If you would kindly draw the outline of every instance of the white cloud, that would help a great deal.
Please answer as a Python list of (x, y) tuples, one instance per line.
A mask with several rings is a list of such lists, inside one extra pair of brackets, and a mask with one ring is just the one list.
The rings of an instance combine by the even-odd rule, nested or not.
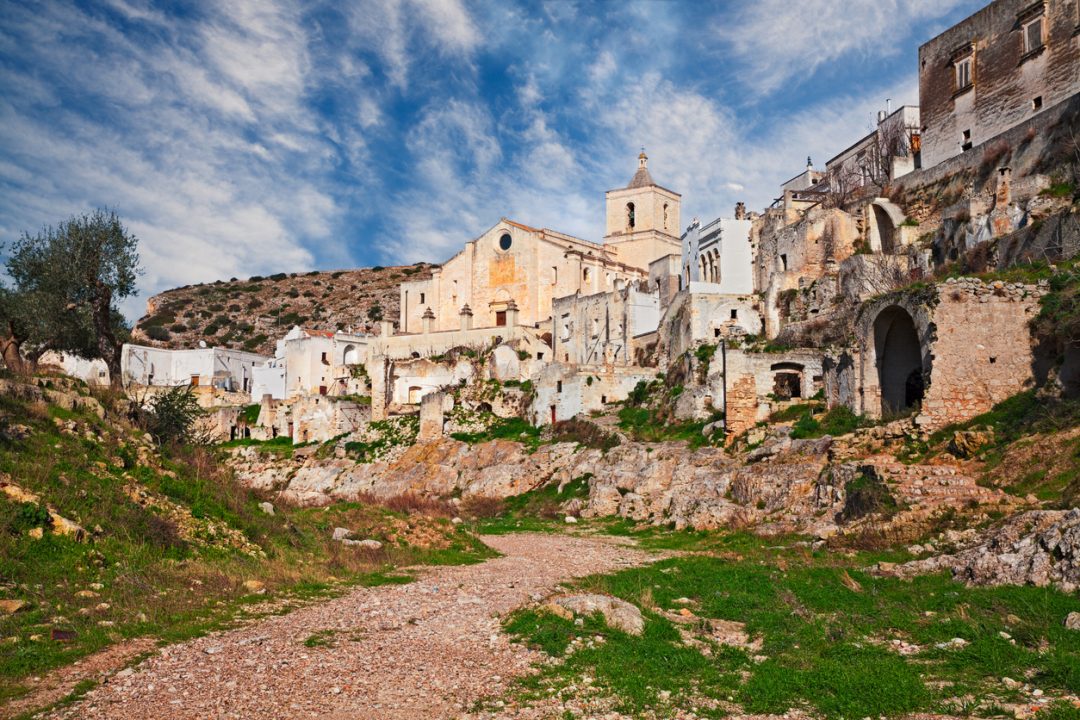
[(757, 0), (740, 4), (735, 12), (714, 21), (713, 30), (741, 65), (742, 80), (754, 93), (767, 94), (779, 89), (789, 79), (808, 76), (822, 66), (858, 54), (877, 57), (896, 56), (907, 31), (920, 23), (942, 17), (963, 4), (971, 4), (971, 0), (845, 0), (806, 0), (796, 3), (785, 0)]

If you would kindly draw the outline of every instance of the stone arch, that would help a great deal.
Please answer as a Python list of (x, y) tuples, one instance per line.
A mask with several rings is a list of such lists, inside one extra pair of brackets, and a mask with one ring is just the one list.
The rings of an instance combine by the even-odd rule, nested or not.
[(342, 365), (355, 365), (360, 363), (360, 355), (357, 346), (353, 344), (345, 345), (342, 356)]
[(905, 220), (906, 216), (898, 206), (886, 199), (880, 197), (868, 207), (868, 241), (870, 249), (874, 252), (893, 254), (898, 251), (901, 245), (900, 226)]
[(899, 413), (919, 405), (925, 396), (925, 388), (923, 361), (923, 352), (914, 320), (909, 312), (900, 306), (893, 305), (886, 308), (875, 318), (873, 327), (874, 345), (881, 402), (881, 414), (886, 415)]

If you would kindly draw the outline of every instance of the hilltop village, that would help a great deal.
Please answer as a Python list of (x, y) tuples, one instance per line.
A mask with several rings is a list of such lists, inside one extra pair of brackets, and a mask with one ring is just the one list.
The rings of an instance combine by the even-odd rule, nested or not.
[[(116, 226), (120, 251), (92, 256), (128, 258), (127, 296), (99, 292), (93, 326), (39, 323), (66, 343), (26, 342), (17, 322), (75, 315), (58, 283), (16, 288), (0, 376), (0, 716), (71, 718), (214, 717), (560, 718), (776, 718), (1001, 717), (1076, 720), (1080, 709), (1080, 1), (996, 0), (919, 47), (919, 106), (882, 107), (872, 130), (822, 165), (800, 158), (767, 207), (715, 208), (716, 217), (686, 218), (675, 172), (641, 153), (626, 158), (626, 183), (603, 193), (604, 236), (587, 240), (543, 226), (559, 218), (502, 217), (440, 262), (223, 280), (161, 292), (128, 336), (114, 300), (135, 294), (137, 252), (115, 214), (87, 216)], [(21, 254), (82, 232), (78, 219), (20, 243)], [(53, 259), (30, 269), (80, 267)]]
[[(920, 47), (920, 105), (884, 109), (874, 130), (816, 170), (812, 164), (779, 186), (775, 202), (758, 212), (739, 205), (711, 221), (682, 218), (680, 193), (655, 181), (644, 150), (627, 185), (605, 193), (605, 235), (599, 243), (504, 217), (423, 278), (401, 281), (397, 318), (383, 318), (369, 334), (295, 327), (278, 340), (274, 358), (211, 346), (179, 350), (132, 344), (124, 352), (125, 383), (156, 388), (190, 382), (216, 412), (214, 429), (222, 439), (291, 437), (295, 443), (320, 442), (364, 431), (370, 423), (420, 413), (420, 439), (432, 440), (452, 429), (455, 404), (541, 426), (604, 411), (657, 378), (681, 377), (672, 420), (709, 420), (709, 431), (732, 443), (793, 402), (815, 397), (869, 419), (906, 416), (923, 432), (968, 419), (1053, 374), (1055, 381), (1075, 390), (1078, 355), (1073, 343), (1041, 359), (1029, 327), (1046, 282), (988, 282), (963, 277), (1036, 260), (1055, 262), (1077, 253), (1077, 217), (1071, 197), (1057, 191), (1076, 173), (1080, 69), (1073, 6), (999, 0)], [(461, 388), (487, 388), (500, 385), (496, 400), (468, 400)]]

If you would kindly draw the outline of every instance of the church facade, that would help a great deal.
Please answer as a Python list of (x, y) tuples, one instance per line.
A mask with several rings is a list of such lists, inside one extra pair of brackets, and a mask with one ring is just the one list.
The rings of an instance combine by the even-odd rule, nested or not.
[(536, 228), (504, 217), (431, 274), (429, 279), (402, 283), (398, 333), (407, 334), (422, 333), (426, 315), (432, 331), (455, 331), (467, 325), (478, 328), (506, 326), (509, 309), (515, 309), (518, 324), (534, 327), (551, 322), (553, 301), (564, 296), (605, 294), (629, 283), (649, 278), (649, 264), (660, 257), (679, 253), (680, 195), (655, 184), (648, 171), (646, 154), (639, 155), (639, 166), (629, 185), (606, 193), (606, 232), (603, 243), (591, 242), (546, 228)]

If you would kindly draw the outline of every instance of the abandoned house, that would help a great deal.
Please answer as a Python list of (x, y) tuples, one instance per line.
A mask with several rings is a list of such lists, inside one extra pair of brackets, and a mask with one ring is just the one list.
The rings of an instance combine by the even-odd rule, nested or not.
[(1080, 4), (1075, 0), (997, 0), (919, 47), (919, 87), (921, 114), (921, 157), (923, 168), (930, 168), (983, 143), (1080, 92)]

